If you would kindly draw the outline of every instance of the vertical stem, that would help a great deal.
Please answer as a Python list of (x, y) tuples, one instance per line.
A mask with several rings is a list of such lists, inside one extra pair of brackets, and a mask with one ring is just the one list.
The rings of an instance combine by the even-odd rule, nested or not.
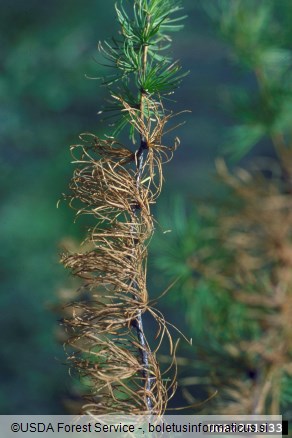
[[(145, 388), (147, 392), (151, 393), (151, 377), (149, 371), (149, 354), (147, 350), (147, 344), (143, 328), (142, 314), (140, 310), (136, 319), (132, 324), (135, 328), (137, 333), (137, 337), (140, 345), (141, 346), (140, 350), (141, 360), (143, 367), (142, 375), (145, 380)], [(136, 162), (136, 169), (137, 167), (136, 180), (137, 187), (139, 190), (143, 169), (143, 165), (144, 159), (147, 155), (148, 146), (145, 138), (141, 133), (140, 140), (140, 145), (139, 149), (135, 152)], [(148, 46), (144, 44), (142, 52), (142, 69), (140, 73), (142, 77), (146, 77), (145, 76), (147, 61), (147, 56)], [(144, 116), (144, 90), (140, 90), (140, 100), (139, 104), (140, 112), (141, 119), (143, 120)], [(148, 409), (151, 411), (153, 410), (153, 404), (151, 399), (149, 395), (146, 395), (146, 401)], [(135, 216), (140, 208), (137, 204), (133, 209)], [(147, 27), (150, 21), (150, 17), (148, 14), (147, 19)], [(135, 286), (137, 289), (138, 287), (136, 284)]]
[[(140, 310), (136, 319), (132, 322), (132, 326), (136, 328), (137, 336), (138, 340), (141, 347), (140, 350), (141, 360), (143, 367), (142, 375), (145, 380), (145, 387), (146, 391), (150, 393), (151, 389), (151, 377), (149, 371), (149, 354), (147, 350), (147, 344), (143, 328), (142, 314)], [(136, 154), (136, 161), (137, 171), (136, 178), (137, 188), (139, 188), (142, 174), (144, 155), (147, 151), (147, 144), (141, 136), (141, 143), (139, 148)], [(146, 395), (146, 401), (148, 409), (152, 412), (153, 406), (150, 396)], [(137, 204), (133, 209), (134, 214), (137, 215), (138, 211), (140, 208)], [(138, 290), (138, 286), (135, 281), (134, 286)], [(133, 297), (137, 300), (136, 296)]]

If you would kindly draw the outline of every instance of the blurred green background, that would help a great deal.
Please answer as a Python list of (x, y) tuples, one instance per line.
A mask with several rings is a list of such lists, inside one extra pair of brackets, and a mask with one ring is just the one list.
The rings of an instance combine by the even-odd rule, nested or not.
[[(1, 210), (1, 225), (0, 268), (1, 272), (0, 319), (1, 340), (0, 361), (0, 414), (53, 414), (65, 412), (64, 399), (72, 395), (72, 381), (68, 374), (62, 345), (57, 341), (58, 315), (51, 310), (58, 301), (57, 290), (69, 281), (69, 275), (58, 262), (59, 242), (68, 237), (83, 238), (86, 226), (82, 222), (73, 223), (73, 212), (63, 203), (56, 209), (57, 201), (66, 190), (73, 170), (68, 146), (78, 141), (78, 134), (87, 131), (98, 133), (101, 128), (97, 113), (101, 108), (105, 94), (98, 81), (85, 79), (85, 75), (97, 77), (101, 69), (97, 63), (97, 43), (115, 34), (117, 27), (113, 0), (102, 2), (98, 0), (69, 0), (42, 2), (35, 0), (1, 0), (1, 13), (0, 139), (1, 145), (0, 172)], [(227, 128), (234, 121), (226, 108), (228, 101), (228, 88), (239, 85), (252, 92), (254, 84), (248, 73), (235, 67), (228, 46), (218, 36), (217, 30), (198, 0), (183, 0), (187, 17), (184, 30), (175, 36), (172, 48), (173, 55), (190, 73), (175, 94), (176, 103), (169, 104), (178, 111), (187, 109), (192, 111), (183, 116), (187, 123), (178, 129), (181, 145), (173, 160), (165, 169), (165, 183), (160, 205), (171, 215), (173, 199), (178, 196), (190, 199), (207, 199), (219, 191), (219, 187), (213, 178), (215, 157), (219, 154)], [(178, 323), (187, 335), (183, 313), (172, 314), (170, 309), (167, 319)], [(150, 296), (157, 282), (154, 262), (149, 261)], [(257, 153), (273, 154), (270, 143), (262, 141), (257, 148)]]

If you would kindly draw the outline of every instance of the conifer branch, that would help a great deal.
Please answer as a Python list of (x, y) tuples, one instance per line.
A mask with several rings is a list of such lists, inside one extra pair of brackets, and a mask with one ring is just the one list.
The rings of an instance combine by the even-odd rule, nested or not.
[[(173, 113), (166, 113), (162, 103), (163, 95), (170, 93), (179, 83), (184, 75), (178, 73), (180, 68), (166, 57), (162, 59), (157, 52), (163, 50), (171, 39), (163, 32), (178, 30), (181, 26), (176, 23), (180, 18), (171, 19), (171, 15), (181, 9), (173, 0), (134, 0), (132, 19), (121, 1), (120, 7), (116, 6), (117, 15), (121, 26), (121, 40), (100, 45), (101, 50), (116, 72), (111, 79), (103, 79), (103, 83), (108, 89), (113, 100), (110, 109), (117, 117), (113, 135), (104, 139), (88, 133), (80, 135), (81, 143), (70, 147), (76, 168), (70, 186), (71, 192), (67, 197), (71, 207), (77, 209), (77, 216), (84, 214), (92, 215), (97, 222), (96, 226), (89, 230), (86, 240), (91, 248), (83, 252), (62, 254), (62, 263), (83, 280), (80, 297), (75, 303), (71, 303), (72, 315), (63, 321), (69, 334), (68, 344), (74, 349), (68, 358), (75, 368), (89, 380), (91, 389), (90, 402), (84, 409), (94, 414), (109, 413), (139, 414), (143, 413), (162, 414), (176, 387), (175, 377), (167, 381), (162, 378), (163, 374), (156, 359), (156, 354), (165, 336), (169, 339), (170, 353), (174, 355), (172, 339), (163, 316), (150, 305), (146, 285), (147, 246), (154, 229), (150, 208), (160, 193), (162, 184), (162, 164), (170, 160), (178, 142), (176, 138), (174, 147), (164, 146), (162, 142), (165, 126), (173, 117)], [(157, 345), (150, 347), (143, 330), (142, 316), (147, 311), (157, 324)], [(134, 142), (138, 135), (141, 143), (135, 152), (118, 141), (117, 136), (125, 126), (130, 126), (130, 138)], [(90, 298), (86, 300), (81, 296), (85, 289)], [(136, 338), (133, 333), (133, 327), (136, 331)]]
[[(140, 311), (136, 320), (131, 324), (136, 328), (138, 340), (140, 345), (140, 353), (143, 366), (143, 377), (145, 380), (145, 388), (148, 394), (151, 390), (151, 377), (149, 374), (149, 361), (147, 349), (147, 344), (143, 328), (143, 324), (142, 315)], [(140, 136), (140, 145), (139, 149), (135, 153), (137, 172), (136, 178), (138, 191), (139, 188), (143, 171), (143, 165), (144, 159), (147, 155), (148, 146), (142, 133)], [(142, 75), (145, 75), (147, 60), (147, 56), (148, 46), (144, 44), (142, 54)], [(144, 105), (143, 98), (144, 92), (145, 91), (141, 90), (140, 103), (140, 116), (143, 121), (144, 117), (143, 106)], [(146, 399), (147, 406), (150, 412), (152, 411), (153, 407), (151, 399), (147, 394)], [(147, 19), (147, 27), (149, 24), (149, 20), (150, 18), (148, 14)], [(134, 211), (136, 214), (138, 209), (135, 205)]]

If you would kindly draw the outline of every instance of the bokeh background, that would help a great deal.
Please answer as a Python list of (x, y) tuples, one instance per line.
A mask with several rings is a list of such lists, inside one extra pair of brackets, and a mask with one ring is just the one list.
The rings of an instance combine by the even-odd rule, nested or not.
[[(74, 222), (73, 212), (62, 202), (57, 210), (56, 204), (66, 190), (73, 170), (69, 149), (70, 144), (76, 143), (80, 132), (104, 132), (97, 115), (106, 94), (97, 81), (85, 78), (99, 76), (101, 67), (97, 63), (97, 43), (115, 34), (117, 27), (113, 0), (102, 2), (98, 0), (52, 0), (45, 2), (34, 0), (1, 0), (1, 10), (0, 143), (1, 147), (0, 170), (1, 221), (0, 269), (1, 273), (0, 318), (1, 343), (0, 356), (0, 414), (55, 414), (65, 412), (64, 400), (74, 396), (74, 381), (69, 377), (62, 345), (59, 341), (58, 316), (55, 310), (59, 298), (58, 291), (70, 283), (69, 275), (58, 262), (63, 240), (83, 238), (87, 225), (81, 221)], [(210, 197), (219, 195), (221, 189), (215, 178), (214, 158), (221, 155), (227, 129), (233, 124), (234, 116), (228, 109), (228, 92), (232, 87), (241, 86), (252, 93), (254, 89), (254, 82), (250, 74), (236, 66), (228, 43), (219, 36), (218, 26), (210, 18), (201, 2), (194, 0), (183, 0), (187, 17), (184, 30), (174, 36), (172, 50), (174, 58), (180, 60), (184, 70), (191, 70), (174, 96), (177, 103), (169, 103), (177, 111), (186, 109), (192, 111), (181, 116), (186, 122), (177, 132), (181, 140), (181, 146), (165, 170), (165, 184), (159, 208), (166, 216), (171, 215), (173, 205), (198, 199), (207, 201)], [(165, 297), (167, 318), (175, 323), (191, 338), (183, 312), (177, 305), (175, 313)], [(164, 285), (155, 263), (149, 260), (149, 290), (158, 295)], [(274, 155), (270, 141), (261, 141), (257, 146), (256, 154)], [(249, 160), (256, 153), (252, 151), (243, 160)]]

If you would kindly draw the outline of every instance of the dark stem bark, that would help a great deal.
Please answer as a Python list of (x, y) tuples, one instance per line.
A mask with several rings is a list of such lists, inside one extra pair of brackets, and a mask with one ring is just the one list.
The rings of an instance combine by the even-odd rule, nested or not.
[[(139, 350), (142, 364), (143, 368), (142, 375), (145, 380), (145, 388), (147, 392), (151, 393), (151, 381), (152, 379), (149, 372), (149, 354), (146, 348), (148, 348), (146, 338), (144, 334), (142, 316), (142, 314), (140, 310), (137, 317), (132, 323), (132, 326), (136, 329), (138, 341), (140, 346)], [(148, 151), (148, 146), (145, 138), (141, 137), (141, 141), (140, 146), (136, 154), (136, 165), (137, 169), (136, 180), (137, 188), (139, 188), (141, 180), (143, 168), (143, 162), (147, 155)], [(146, 402), (148, 408), (152, 413), (153, 407), (152, 401), (150, 396), (146, 395)], [(140, 208), (141, 207), (137, 205), (133, 207), (133, 213), (137, 215)], [(138, 290), (138, 285), (134, 283), (134, 287)], [(137, 300), (136, 296), (133, 297)]]
[[(143, 368), (142, 375), (145, 381), (145, 390), (151, 395), (151, 380), (153, 380), (150, 375), (149, 368), (149, 354), (147, 342), (144, 334), (142, 316), (141, 310), (139, 312), (137, 318), (132, 322), (132, 326), (136, 329), (138, 341), (141, 347), (140, 350), (141, 361)], [(135, 155), (137, 172), (136, 175), (136, 182), (137, 188), (139, 191), (143, 170), (143, 166), (144, 160), (147, 156), (148, 152), (148, 145), (145, 138), (141, 133), (140, 142), (140, 146)], [(141, 73), (142, 77), (145, 75), (147, 63), (148, 45), (144, 43), (141, 55), (142, 64)], [(141, 91), (140, 98), (140, 114), (142, 121), (144, 118), (144, 91)], [(150, 412), (153, 413), (153, 404), (150, 396), (146, 394), (146, 403)], [(137, 203), (133, 210), (134, 214), (137, 215), (140, 207)], [(147, 15), (147, 28), (150, 24), (150, 15)], [(137, 290), (139, 285), (134, 285)]]

